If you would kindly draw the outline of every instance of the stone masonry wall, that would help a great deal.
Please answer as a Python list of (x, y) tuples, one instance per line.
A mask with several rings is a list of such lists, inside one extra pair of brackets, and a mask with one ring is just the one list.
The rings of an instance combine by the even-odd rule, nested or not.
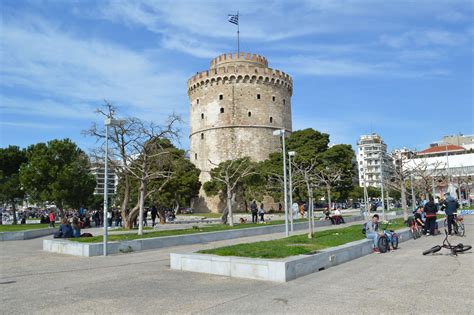
[[(272, 134), (274, 130), (284, 129), (291, 133), (292, 128), (291, 119), (291, 106), (292, 84), (291, 77), (280, 71), (268, 68), (266, 59), (260, 56), (241, 53), (241, 56), (224, 55), (212, 60), (211, 65), (211, 70), (193, 76), (188, 82), (188, 92), (190, 103), (190, 160), (202, 171), (200, 178), (202, 184), (210, 179), (208, 171), (213, 167), (209, 160), (216, 164), (228, 160), (248, 156), (255, 161), (260, 161), (266, 159), (269, 153), (277, 151), (280, 147), (280, 140)], [(194, 205), (197, 211), (221, 211), (218, 198), (208, 198), (202, 190), (200, 201)]]

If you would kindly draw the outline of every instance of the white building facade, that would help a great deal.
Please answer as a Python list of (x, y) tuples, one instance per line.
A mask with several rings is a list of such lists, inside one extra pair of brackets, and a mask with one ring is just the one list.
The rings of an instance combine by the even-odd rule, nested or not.
[(382, 184), (383, 179), (390, 176), (393, 165), (390, 157), (387, 153), (387, 146), (379, 135), (375, 133), (371, 133), (373, 134), (360, 136), (357, 146), (358, 147), (357, 154), (357, 160), (359, 176), (359, 185), (362, 187), (368, 187), (370, 186), (380, 188)]

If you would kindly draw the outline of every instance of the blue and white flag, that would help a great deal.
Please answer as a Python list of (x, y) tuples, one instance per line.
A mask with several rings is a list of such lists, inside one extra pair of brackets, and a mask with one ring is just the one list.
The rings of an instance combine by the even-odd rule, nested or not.
[(239, 25), (239, 15), (233, 15), (229, 14), (228, 16), (228, 20), (231, 24), (232, 23), (236, 25)]

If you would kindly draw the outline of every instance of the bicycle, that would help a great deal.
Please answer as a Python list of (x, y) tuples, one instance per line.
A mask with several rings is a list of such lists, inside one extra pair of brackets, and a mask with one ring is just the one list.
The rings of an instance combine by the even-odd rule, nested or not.
[(423, 229), (422, 226), (417, 223), (416, 219), (413, 219), (409, 220), (409, 225), (410, 229), (413, 239), (416, 239), (421, 237), (423, 233)]
[(380, 236), (377, 243), (378, 248), (381, 254), (382, 253), (386, 253), (389, 249), (389, 245), (391, 244), (394, 250), (398, 248), (399, 240), (399, 235), (395, 232), (392, 230), (388, 230), (387, 232), (387, 227), (391, 223), (387, 222), (383, 230), (383, 235)]
[(422, 255), (426, 255), (435, 253), (439, 251), (443, 248), (449, 249), (451, 251), (451, 255), (453, 255), (457, 256), (458, 253), (461, 253), (471, 249), (473, 247), (470, 245), (465, 245), (461, 243), (458, 244), (454, 246), (450, 244), (449, 240), (448, 239), (448, 232), (445, 228), (445, 238), (443, 241), (442, 245), (438, 245), (434, 246), (430, 249), (423, 251)]
[[(463, 236), (465, 235), (465, 231), (464, 222), (463, 224), (464, 219), (463, 216), (459, 216), (456, 214), (454, 214), (454, 219), (452, 223), (452, 227), (454, 231), (455, 234), (462, 237)], [(444, 224), (445, 230), (448, 226), (448, 222), (447, 221), (448, 217), (446, 216), (444, 220)]]

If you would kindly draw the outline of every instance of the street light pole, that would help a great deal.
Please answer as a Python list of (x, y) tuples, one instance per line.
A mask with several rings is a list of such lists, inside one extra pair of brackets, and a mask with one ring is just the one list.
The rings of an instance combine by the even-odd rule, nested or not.
[(289, 204), (290, 210), (289, 208), (290, 214), (290, 227), (292, 233), (294, 231), (293, 226), (293, 207), (292, 191), (293, 193), (292, 186), (292, 172), (291, 157), (296, 155), (296, 152), (294, 151), (290, 151), (288, 152), (289, 164), (289, 200), (290, 198)]
[(103, 210), (103, 255), (107, 257), (107, 250), (108, 232), (107, 228), (108, 222), (107, 218), (108, 206), (108, 137), (108, 131), (111, 119), (107, 119), (105, 122), (105, 143), (106, 149), (105, 147), (104, 176), (104, 194), (103, 199), (104, 197)]
[(114, 120), (109, 118), (104, 121), (105, 129), (105, 143), (106, 149), (105, 147), (104, 176), (104, 186), (103, 219), (103, 255), (107, 257), (108, 228), (108, 148), (108, 138), (109, 140), (108, 132), (109, 126), (117, 126), (125, 122), (123, 120)]
[(287, 187), (286, 166), (286, 158), (285, 137), (285, 130), (283, 129), (281, 130), (277, 130), (273, 132), (273, 135), (277, 136), (281, 136), (282, 140), (283, 165), (284, 187), (284, 197), (285, 219), (285, 234), (287, 238), (289, 236), (288, 219), (288, 197)]
[(380, 175), (381, 183), (380, 181), (381, 187), (381, 191), (382, 209), (382, 217), (384, 221), (385, 219), (385, 210), (384, 193), (383, 176), (383, 159), (382, 152), (381, 150), (380, 157)]
[(411, 188), (412, 202), (412, 212), (416, 211), (415, 210), (415, 205), (416, 201), (415, 196), (413, 184), (413, 174), (410, 174), (410, 184)]

